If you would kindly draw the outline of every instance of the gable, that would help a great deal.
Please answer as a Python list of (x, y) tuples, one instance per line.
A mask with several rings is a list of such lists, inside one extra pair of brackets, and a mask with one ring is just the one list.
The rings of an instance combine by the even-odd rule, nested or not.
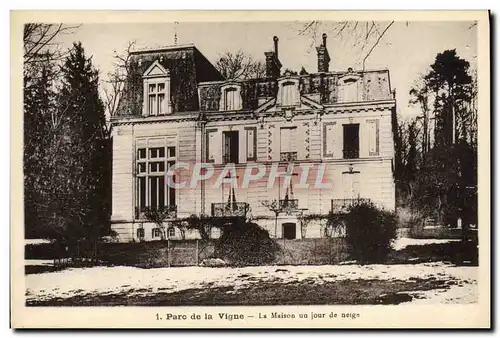
[(143, 76), (146, 77), (155, 77), (168, 76), (169, 74), (168, 70), (163, 67), (157, 59), (144, 73)]
[[(300, 104), (292, 108), (295, 110), (302, 110), (319, 109), (323, 109), (322, 105), (304, 96), (300, 96)], [(283, 109), (290, 109), (290, 107), (283, 108), (277, 105), (276, 98), (273, 98), (268, 101), (264, 103), (256, 109), (256, 113), (266, 112), (270, 112), (283, 111)]]

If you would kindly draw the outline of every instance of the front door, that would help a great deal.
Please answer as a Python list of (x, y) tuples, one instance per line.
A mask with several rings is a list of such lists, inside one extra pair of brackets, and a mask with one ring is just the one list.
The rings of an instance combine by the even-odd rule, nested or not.
[(283, 226), (283, 238), (288, 239), (296, 239), (296, 224), (294, 223), (284, 223)]

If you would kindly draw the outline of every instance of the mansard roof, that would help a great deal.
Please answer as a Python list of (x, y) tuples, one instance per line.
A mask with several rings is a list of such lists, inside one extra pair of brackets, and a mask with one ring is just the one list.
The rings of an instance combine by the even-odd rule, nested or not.
[(328, 72), (283, 76), (279, 78), (265, 78), (255, 79), (205, 82), (199, 83), (200, 110), (208, 112), (219, 110), (219, 104), (222, 93), (220, 89), (229, 82), (241, 85), (242, 105), (243, 110), (254, 111), (260, 108), (264, 103), (269, 102), (276, 97), (279, 83), (287, 78), (298, 79), (301, 101), (305, 100), (316, 105), (315, 108), (342, 103), (339, 93), (340, 88), (345, 84), (354, 81), (358, 82), (358, 91), (361, 91), (361, 102), (393, 100), (394, 96), (390, 86), (389, 71), (385, 69), (377, 70), (356, 71), (349, 69), (348, 71), (338, 72)]
[(190, 44), (188, 45), (179, 45), (136, 51), (131, 53), (128, 68), (128, 75), (126, 80), (123, 94), (117, 112), (116, 117), (134, 116), (141, 115), (142, 109), (144, 91), (143, 88), (143, 77), (147, 71), (159, 71), (168, 72), (171, 78), (171, 96), (173, 111), (178, 112), (195, 111), (199, 110), (198, 103), (198, 83), (204, 81), (218, 81), (224, 78), (194, 45)]

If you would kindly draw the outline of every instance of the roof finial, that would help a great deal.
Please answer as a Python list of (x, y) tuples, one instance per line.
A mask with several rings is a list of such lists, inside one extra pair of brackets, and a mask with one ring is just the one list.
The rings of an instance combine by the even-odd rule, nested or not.
[(178, 22), (176, 22), (178, 21), (174, 22), (174, 45), (177, 45), (178, 41), (177, 32), (177, 28)]

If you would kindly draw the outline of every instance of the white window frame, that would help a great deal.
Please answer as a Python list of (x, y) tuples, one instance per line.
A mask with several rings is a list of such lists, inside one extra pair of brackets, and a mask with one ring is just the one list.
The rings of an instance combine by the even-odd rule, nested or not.
[[(242, 108), (241, 86), (238, 84), (232, 83), (230, 84), (226, 84), (221, 87), (221, 95), (219, 105), (219, 111), (230, 111), (241, 110)], [(229, 102), (227, 102), (227, 98), (226, 93), (230, 91), (234, 93), (233, 101), (231, 107), (228, 106)]]
[[(176, 236), (176, 232), (174, 227), (171, 226), (167, 228), (167, 238), (171, 238)], [(173, 231), (173, 235), (172, 236), (171, 231)]]
[[(170, 74), (169, 70), (164, 68), (157, 60), (149, 67), (143, 75), (143, 83), (144, 87), (143, 96), (143, 116), (152, 116), (167, 115), (172, 113), (172, 109), (170, 81)], [(155, 97), (155, 107), (150, 106), (150, 97)], [(159, 97), (164, 96), (163, 104), (159, 108)], [(165, 88), (161, 91), (157, 90), (162, 83)], [(153, 92), (150, 91), (150, 86), (155, 86), (156, 90)]]
[[(154, 138), (149, 139), (139, 139), (136, 141), (135, 152), (135, 163), (136, 182), (135, 186), (136, 192), (136, 207), (151, 207), (151, 182), (150, 178), (163, 176), (165, 185), (163, 198), (165, 207), (170, 206), (170, 195), (171, 191), (167, 185), (168, 167), (169, 162), (176, 162), (176, 156), (169, 156), (169, 148), (175, 148), (175, 155), (177, 155), (177, 147), (162, 139)], [(140, 205), (140, 178), (144, 178), (144, 189), (145, 197), (143, 206)], [(163, 157), (161, 153), (155, 154), (154, 149), (158, 149), (163, 148)], [(176, 206), (178, 202), (178, 193), (177, 190), (174, 190)], [(152, 164), (158, 165), (158, 170), (151, 170)], [(158, 204), (160, 197), (158, 188), (156, 199)], [(145, 156), (141, 158), (140, 153), (144, 148)], [(163, 170), (160, 170), (160, 162), (163, 166)], [(145, 168), (144, 172), (140, 168)]]
[(298, 78), (290, 77), (286, 77), (278, 80), (278, 91), (276, 101), (276, 105), (280, 107), (284, 107), (299, 106), (300, 102), (299, 79)]
[(341, 97), (341, 102), (359, 102), (359, 88), (358, 88), (360, 76), (356, 74), (349, 74), (339, 78), (339, 82), (342, 94)]

